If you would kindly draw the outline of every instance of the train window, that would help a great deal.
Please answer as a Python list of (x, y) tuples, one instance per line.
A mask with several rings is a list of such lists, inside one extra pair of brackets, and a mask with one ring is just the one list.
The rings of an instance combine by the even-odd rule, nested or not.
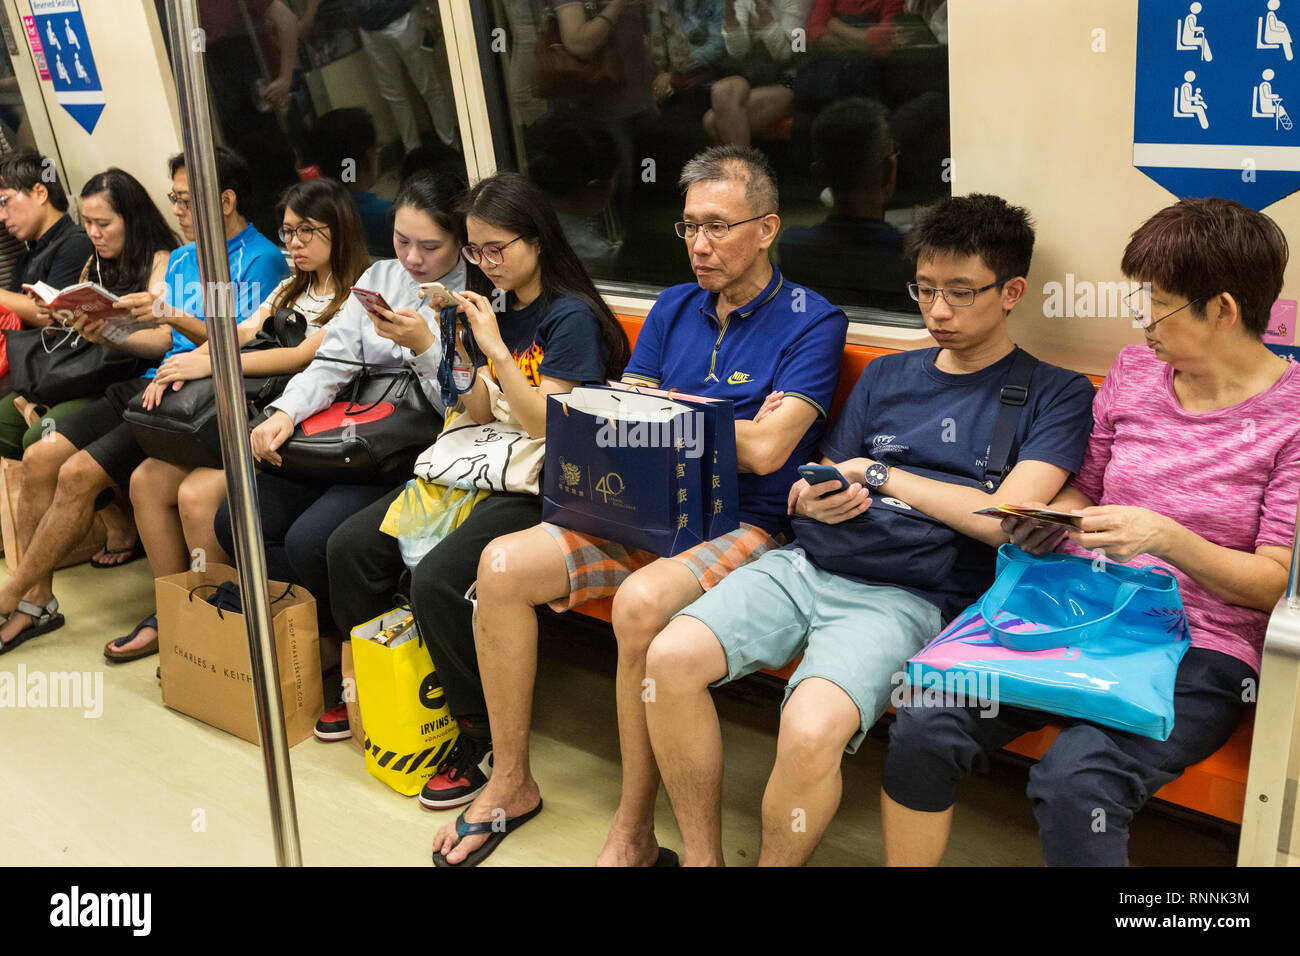
[[(299, 178), (322, 175), (340, 179), (357, 197), (372, 256), (392, 256), (392, 242), (385, 214), (402, 176), (420, 167), (444, 168), (465, 175), (447, 58), (436, 4), (423, 0), (197, 0), (201, 33), (215, 136), (247, 159), (254, 175), (250, 217), (264, 235), (274, 236), (280, 224), (272, 218), (277, 196)], [(160, 24), (166, 24), (165, 3), (156, 0)]]
[(550, 194), (576, 250), (606, 292), (648, 293), (691, 278), (687, 257), (672, 225), (682, 213), (677, 178), (686, 159), (712, 143), (749, 143), (763, 150), (777, 169), (783, 227), (773, 251), (785, 274), (841, 304), (854, 320), (920, 327), (920, 317), (905, 288), (913, 270), (902, 254), (903, 238), (921, 206), (950, 193), (946, 5), (936, 0), (470, 0), (497, 166), (524, 171)]

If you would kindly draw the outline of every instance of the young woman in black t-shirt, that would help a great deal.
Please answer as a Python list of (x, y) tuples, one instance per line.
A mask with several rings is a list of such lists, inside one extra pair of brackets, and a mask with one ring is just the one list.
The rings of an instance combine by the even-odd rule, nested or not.
[[(493, 421), (489, 380), (507, 400), (512, 418), (535, 438), (544, 436), (547, 395), (566, 392), (576, 385), (619, 377), (630, 353), (628, 340), (564, 236), (551, 205), (539, 188), (517, 172), (501, 172), (475, 185), (463, 202), (469, 243), (461, 250), (470, 264), (467, 291), (454, 294), (473, 339), (478, 367), (472, 387), (461, 397), (466, 415), (482, 425)], [(438, 544), (414, 567), (409, 591), (416, 620), (427, 643), (451, 712), (460, 724), (459, 740), (421, 795), (421, 803), (433, 809), (469, 803), (486, 782), (491, 750), (484, 699), (475, 656), (471, 601), (464, 596), (476, 578), (482, 548), (498, 536), (534, 526), (541, 520), (540, 495), (494, 491), (478, 503), (462, 524)], [(403, 564), (396, 540), (377, 529), (400, 489), (348, 520), (331, 536), (328, 547), (331, 604), (335, 621), (343, 632), (390, 609)], [(345, 708), (340, 705), (317, 722), (317, 735), (323, 739), (348, 738)], [(469, 358), (469, 349), (457, 342), (462, 357)]]

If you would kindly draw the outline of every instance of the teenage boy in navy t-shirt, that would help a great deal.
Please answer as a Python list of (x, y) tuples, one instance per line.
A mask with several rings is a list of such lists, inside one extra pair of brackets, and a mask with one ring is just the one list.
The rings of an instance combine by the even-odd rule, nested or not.
[[(910, 290), (940, 347), (877, 358), (867, 367), (823, 445), (822, 465), (834, 465), (849, 483), (795, 481), (788, 494), (796, 541), (738, 570), (678, 615), (650, 646), (646, 674), (656, 695), (645, 707), (652, 743), (683, 836), (688, 864), (722, 864), (720, 799), (722, 771), (721, 734), (708, 688), (804, 656), (786, 686), (775, 765), (763, 799), (762, 865), (799, 865), (811, 854), (839, 804), (841, 752), (853, 753), (886, 707), (905, 661), (938, 634), (943, 624), (992, 581), (994, 548), (1008, 540), (998, 520), (973, 513), (1001, 502), (1050, 501), (1081, 463), (1091, 427), (1092, 386), (1084, 376), (1040, 362), (1032, 372), (1003, 481), (992, 494), (983, 483), (1007, 374), (1023, 354), (1006, 334), (1006, 317), (1025, 293), (1034, 235), (1026, 212), (994, 196), (974, 195), (937, 203), (907, 238), (918, 267)], [(913, 553), (885, 555), (891, 542), (919, 528), (909, 511), (922, 512), (952, 545), (912, 562)]]

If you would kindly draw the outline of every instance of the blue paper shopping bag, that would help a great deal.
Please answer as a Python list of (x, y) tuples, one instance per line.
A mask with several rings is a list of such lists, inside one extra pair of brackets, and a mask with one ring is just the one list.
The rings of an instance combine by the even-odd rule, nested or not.
[(675, 390), (654, 389), (647, 386), (614, 384), (611, 389), (649, 395), (691, 405), (698, 413), (692, 424), (696, 435), (685, 442), (688, 455), (697, 454), (701, 461), (700, 472), (705, 540), (710, 540), (735, 531), (739, 526), (739, 480), (735, 433), (734, 405), (730, 400), (682, 393)]
[(542, 519), (576, 531), (668, 557), (705, 541), (700, 454), (692, 452), (695, 410), (691, 406), (659, 397), (600, 387), (577, 387), (567, 394), (548, 396)]
[(1168, 739), (1174, 720), (1174, 687), (1178, 666), (1190, 643), (1190, 633), (1176, 578), (1158, 568), (1137, 568), (1054, 553), (1035, 557), (1008, 543), (999, 549), (996, 581), (978, 602), (960, 615), (906, 666), (905, 678), (913, 687), (976, 688), (999, 703), (1078, 718), (1160, 740)]

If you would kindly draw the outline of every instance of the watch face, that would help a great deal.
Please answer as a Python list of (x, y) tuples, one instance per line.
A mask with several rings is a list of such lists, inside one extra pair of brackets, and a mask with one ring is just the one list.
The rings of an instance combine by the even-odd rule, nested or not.
[(889, 471), (888, 467), (878, 462), (868, 466), (865, 472), (866, 484), (871, 487), (878, 487), (884, 483), (887, 479)]

